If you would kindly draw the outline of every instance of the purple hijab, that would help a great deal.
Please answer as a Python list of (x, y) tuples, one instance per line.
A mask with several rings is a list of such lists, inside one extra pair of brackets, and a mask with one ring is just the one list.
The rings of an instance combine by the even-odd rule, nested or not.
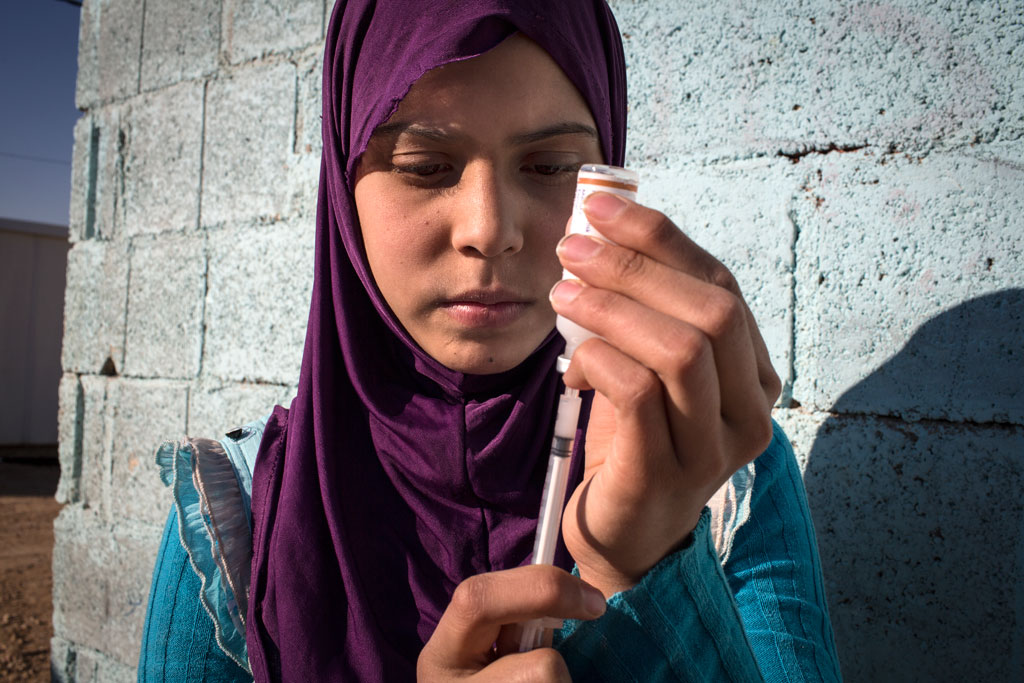
[[(266, 428), (255, 470), (252, 496), (254, 557), (247, 627), (248, 652), (255, 680), (413, 680), (418, 652), (434, 630), (458, 583), (474, 574), (521, 565), (529, 561), (560, 379), (553, 367), (563, 341), (553, 332), (522, 365), (499, 375), (476, 376), (450, 371), (420, 349), (393, 316), (373, 281), (364, 252), (352, 192), (355, 167), (375, 128), (388, 119), (414, 82), (431, 68), (484, 53), (518, 30), (543, 47), (577, 87), (592, 111), (607, 162), (622, 164), (625, 139), (625, 76), (621, 41), (614, 18), (603, 0), (437, 0), (353, 0), (336, 5), (327, 32), (323, 86), (323, 151), (317, 215), (314, 284), (298, 392), (289, 410), (277, 407)], [(577, 452), (573, 477), (579, 481), (581, 460)], [(558, 563), (572, 566), (563, 546)]]

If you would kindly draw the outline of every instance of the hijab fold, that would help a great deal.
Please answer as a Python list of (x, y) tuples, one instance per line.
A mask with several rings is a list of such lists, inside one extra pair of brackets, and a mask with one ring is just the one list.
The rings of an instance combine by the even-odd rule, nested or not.
[[(255, 468), (253, 487), (253, 569), (247, 626), (249, 660), (256, 680), (413, 680), (419, 650), (432, 633), (457, 584), (472, 575), (529, 562), (560, 380), (553, 366), (563, 342), (554, 332), (518, 367), (497, 375), (475, 376), (448, 370), (418, 347), (390, 311), (373, 280), (363, 248), (353, 195), (354, 169), (375, 128), (388, 119), (414, 82), (430, 69), (484, 53), (519, 31), (543, 47), (581, 92), (594, 117), (606, 161), (622, 165), (625, 138), (625, 75), (619, 31), (604, 0), (452, 0), (427, 4), (421, 0), (353, 0), (335, 5), (326, 40), (323, 89), (323, 152), (318, 200), (313, 290), (297, 395), (288, 410), (278, 407), (268, 422)], [(579, 435), (572, 479), (581, 478), (583, 435)], [(571, 558), (562, 546), (556, 561), (571, 568)]]

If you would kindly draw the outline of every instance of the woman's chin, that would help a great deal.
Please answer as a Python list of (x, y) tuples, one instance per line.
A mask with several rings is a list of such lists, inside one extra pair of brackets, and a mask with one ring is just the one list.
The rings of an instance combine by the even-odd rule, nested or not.
[(449, 369), (466, 374), (489, 375), (505, 372), (523, 363), (547, 338), (554, 326), (554, 313), (549, 311), (550, 315), (529, 317), (521, 316), (513, 323), (494, 327), (471, 328), (461, 325), (438, 334), (433, 329), (429, 335), (411, 333), (414, 339), (429, 355)]
[(429, 354), (449, 369), (466, 374), (489, 375), (505, 372), (518, 366), (534, 352), (543, 339), (527, 340), (521, 337), (516, 341), (513, 334), (488, 343), (476, 342), (463, 340), (445, 345), (439, 349), (424, 348)]
[(448, 358), (436, 358), (449, 369), (466, 374), (488, 375), (501, 373), (512, 369), (520, 364), (528, 357), (529, 353), (518, 355), (509, 354), (508, 349), (502, 349), (500, 353), (474, 350), (470, 352), (453, 354)]

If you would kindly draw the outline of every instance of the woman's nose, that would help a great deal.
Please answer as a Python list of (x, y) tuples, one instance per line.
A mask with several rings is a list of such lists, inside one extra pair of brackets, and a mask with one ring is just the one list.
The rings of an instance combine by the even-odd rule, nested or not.
[(518, 215), (516, 198), (510, 181), (503, 180), (497, 170), (488, 163), (469, 164), (463, 171), (455, 198), (456, 205), (452, 217), (452, 243), (455, 249), (462, 253), (492, 258), (502, 254), (519, 252), (523, 245), (523, 234)]

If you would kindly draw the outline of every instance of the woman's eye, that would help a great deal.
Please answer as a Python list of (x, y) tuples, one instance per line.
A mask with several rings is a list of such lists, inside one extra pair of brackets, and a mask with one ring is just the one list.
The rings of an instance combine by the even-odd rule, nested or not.
[(570, 182), (575, 182), (575, 176), (580, 169), (580, 163), (550, 163), (544, 164), (536, 163), (524, 163), (519, 169), (529, 178), (544, 185), (561, 186)]
[(409, 174), (415, 176), (423, 178), (428, 178), (443, 172), (446, 170), (447, 165), (439, 163), (432, 163), (430, 164), (414, 164), (394, 165), (394, 169), (399, 173)]
[(546, 165), (538, 164), (533, 167), (538, 174), (547, 176), (554, 175), (560, 172), (564, 172), (568, 167), (556, 165)]
[(549, 176), (561, 173), (576, 173), (580, 164), (530, 164), (525, 167), (526, 170), (542, 175)]

